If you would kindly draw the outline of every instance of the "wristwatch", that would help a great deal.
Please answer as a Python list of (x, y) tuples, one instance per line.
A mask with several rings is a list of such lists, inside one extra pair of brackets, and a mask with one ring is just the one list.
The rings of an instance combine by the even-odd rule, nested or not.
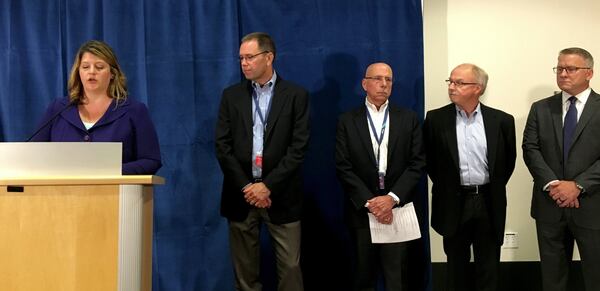
[(584, 187), (578, 183), (576, 181), (575, 183), (576, 187), (580, 190), (581, 193), (584, 193), (585, 191)]
[(393, 196), (391, 192), (386, 195), (390, 196), (393, 200), (395, 205), (399, 205), (400, 204), (400, 200), (399, 199), (395, 194)]

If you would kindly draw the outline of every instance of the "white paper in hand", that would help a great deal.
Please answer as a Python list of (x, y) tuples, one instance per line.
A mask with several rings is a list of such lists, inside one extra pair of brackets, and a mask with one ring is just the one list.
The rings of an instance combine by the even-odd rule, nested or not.
[(372, 243), (392, 243), (408, 241), (417, 239), (421, 237), (418, 219), (417, 218), (413, 203), (412, 202), (400, 207), (392, 209), (393, 213), (393, 222), (390, 224), (385, 224), (379, 223), (373, 214), (369, 213), (369, 220)]

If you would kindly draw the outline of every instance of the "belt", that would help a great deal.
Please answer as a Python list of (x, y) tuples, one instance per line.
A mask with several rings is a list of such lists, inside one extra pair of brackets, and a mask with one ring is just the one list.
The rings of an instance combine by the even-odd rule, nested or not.
[(461, 185), (460, 188), (460, 193), (462, 194), (475, 195), (484, 194), (489, 192), (489, 184), (485, 184), (483, 185)]
[(259, 183), (263, 181), (263, 179), (261, 178), (254, 178), (253, 181), (253, 183)]

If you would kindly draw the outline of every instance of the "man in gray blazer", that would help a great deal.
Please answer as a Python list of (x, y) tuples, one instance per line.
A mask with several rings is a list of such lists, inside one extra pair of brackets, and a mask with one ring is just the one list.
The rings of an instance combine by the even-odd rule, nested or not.
[(524, 160), (534, 180), (531, 215), (535, 219), (541, 260), (543, 290), (567, 290), (569, 267), (573, 253), (574, 241), (576, 241), (581, 254), (584, 283), (587, 290), (597, 290), (600, 285), (600, 195), (600, 116), (600, 96), (588, 86), (593, 74), (593, 59), (590, 53), (580, 48), (568, 48), (560, 51), (557, 65), (554, 69), (558, 86), (562, 92), (534, 103), (531, 107), (524, 132), (523, 143)]

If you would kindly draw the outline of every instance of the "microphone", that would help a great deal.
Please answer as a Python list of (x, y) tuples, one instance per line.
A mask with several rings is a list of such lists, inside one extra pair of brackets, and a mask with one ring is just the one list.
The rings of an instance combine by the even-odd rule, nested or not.
[(56, 113), (50, 118), (33, 133), (25, 142), (29, 142), (44, 129), (58, 117), (59, 115), (78, 102), (78, 100), (75, 100), (70, 102), (63, 108)]

